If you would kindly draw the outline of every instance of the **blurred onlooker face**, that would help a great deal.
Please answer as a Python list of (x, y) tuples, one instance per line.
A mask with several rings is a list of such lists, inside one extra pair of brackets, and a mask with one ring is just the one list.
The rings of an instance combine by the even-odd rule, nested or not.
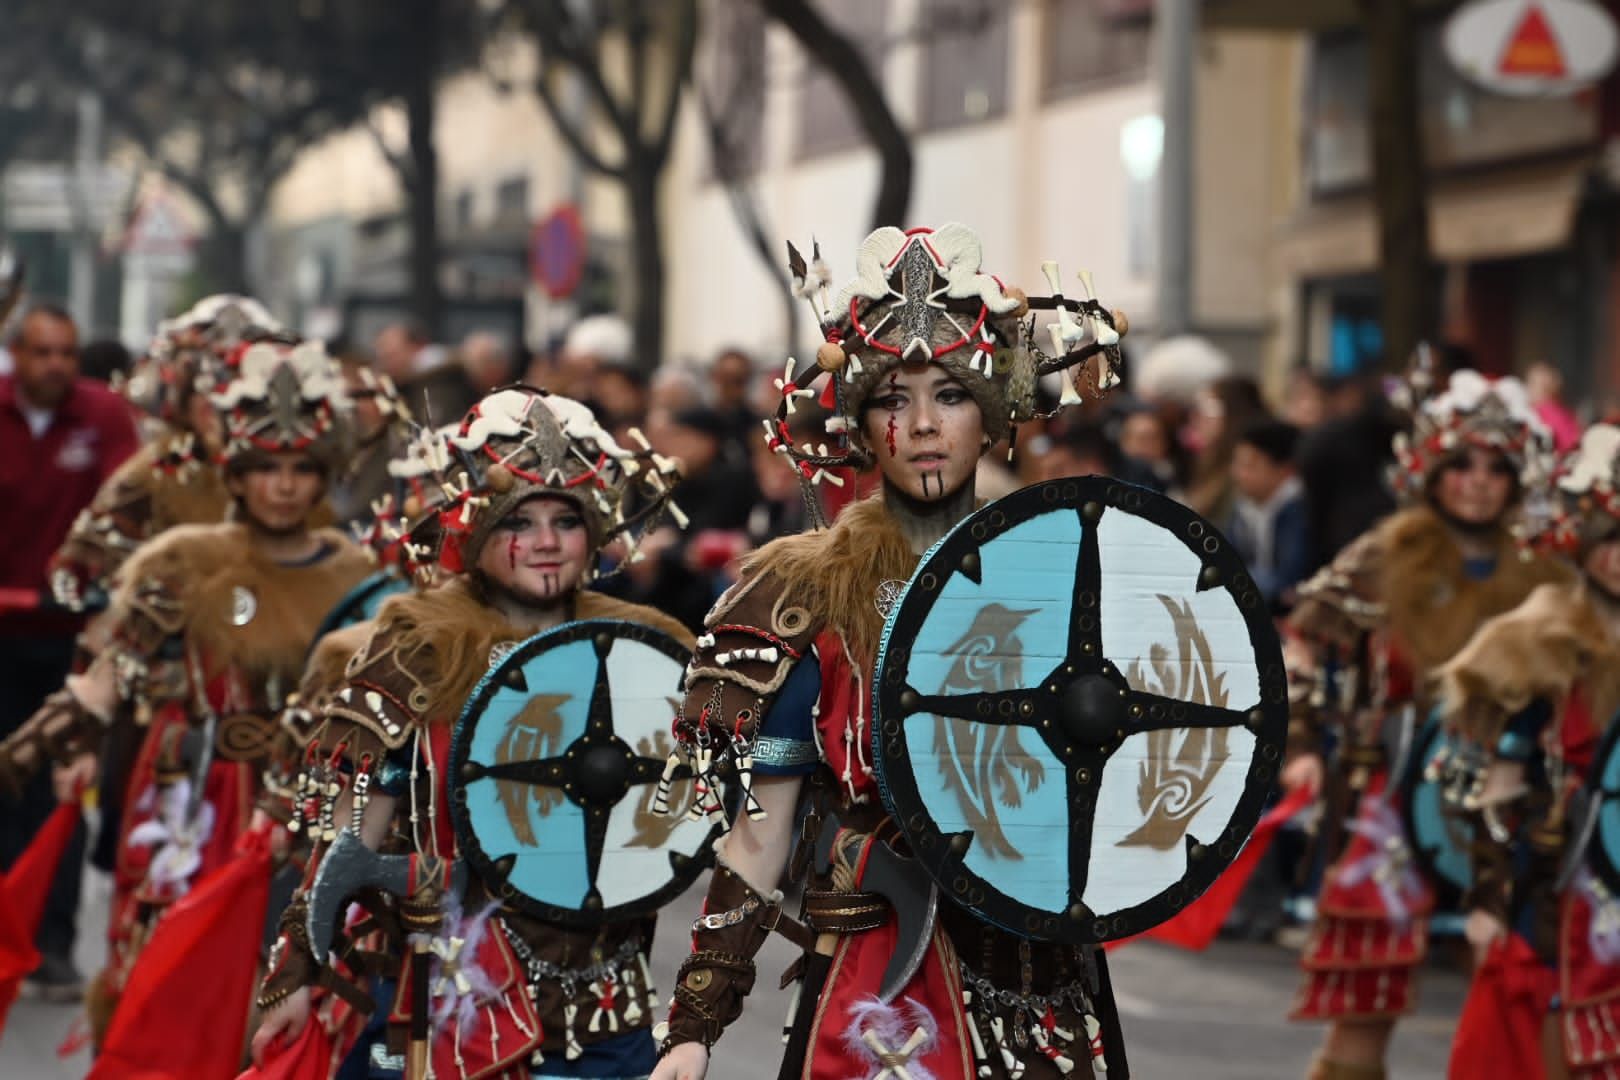
[(353, 405), (353, 422), (356, 439), (362, 444), (370, 444), (384, 429), (384, 417), (377, 400), (377, 391), (375, 383), (363, 376), (359, 365), (345, 363), (345, 385)]
[(1503, 453), (1470, 446), (1464, 453), (1456, 455), (1440, 467), (1437, 495), (1440, 510), (1455, 521), (1467, 526), (1487, 526), (1496, 523), (1506, 512), (1515, 490), (1516, 478), (1512, 462)]
[(1224, 429), (1226, 420), (1224, 404), (1212, 389), (1206, 387), (1198, 392), (1193, 411), (1188, 425), (1186, 441), (1195, 452), (1214, 444)]
[(1077, 447), (1057, 442), (1047, 453), (1041, 456), (1036, 467), (1036, 481), (1044, 481), (1078, 476), (1105, 475), (1109, 472), (1107, 462), (1099, 455), (1086, 452)]
[(671, 367), (658, 370), (653, 378), (649, 396), (649, 409), (676, 413), (699, 404), (698, 388), (690, 372), (682, 368)]
[(1528, 396), (1532, 404), (1539, 404), (1546, 401), (1560, 401), (1564, 382), (1561, 373), (1553, 366), (1543, 361), (1538, 361), (1531, 365), (1525, 374), (1525, 384)]
[(683, 477), (690, 479), (707, 471), (719, 454), (719, 441), (714, 435), (681, 423), (670, 414), (658, 413), (650, 423), (649, 440), (658, 451), (681, 462)]
[(753, 371), (751, 361), (740, 352), (730, 351), (717, 356), (712, 366), (709, 375), (715, 407), (723, 411), (733, 410), (745, 406)]
[(1293, 472), (1293, 467), (1290, 462), (1276, 460), (1258, 448), (1248, 443), (1240, 442), (1234, 449), (1231, 467), (1232, 484), (1242, 496), (1256, 503), (1266, 503)]
[(459, 353), (468, 381), (479, 395), (485, 395), (511, 380), (511, 365), (506, 349), (498, 336), (485, 332), (473, 332), (463, 340)]
[(798, 497), (799, 489), (794, 468), (788, 459), (772, 450), (764, 440), (755, 441), (751, 449), (751, 460), (757, 485), (765, 500), (773, 502), (786, 502)]
[(413, 374), (414, 360), (423, 343), (414, 340), (408, 328), (398, 323), (384, 328), (376, 337), (373, 348), (378, 368), (399, 383), (408, 382)]
[(644, 384), (630, 372), (618, 367), (604, 367), (597, 372), (593, 399), (600, 412), (614, 425), (630, 423), (640, 424), (646, 413), (647, 396)]
[(579, 400), (594, 400), (599, 366), (599, 359), (593, 354), (564, 349), (559, 355), (553, 379), (555, 391)]
[(1314, 427), (1325, 418), (1327, 410), (1327, 396), (1319, 380), (1311, 372), (1301, 369), (1295, 371), (1291, 377), (1284, 410), (1284, 418), (1299, 429), (1304, 430)]
[(53, 409), (65, 400), (79, 374), (79, 353), (76, 327), (71, 319), (50, 311), (34, 311), (25, 317), (12, 343), (15, 378), (19, 391), (29, 404), (38, 409)]
[(1143, 462), (1156, 464), (1167, 460), (1171, 454), (1171, 449), (1169, 433), (1160, 419), (1149, 411), (1139, 411), (1128, 415), (1121, 426), (1119, 444), (1121, 453), (1125, 456)]

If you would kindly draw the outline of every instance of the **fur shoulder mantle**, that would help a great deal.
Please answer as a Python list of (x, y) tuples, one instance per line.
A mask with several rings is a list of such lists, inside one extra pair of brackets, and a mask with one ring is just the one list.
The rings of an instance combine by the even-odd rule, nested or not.
[(1563, 701), (1579, 679), (1588, 680), (1595, 719), (1603, 724), (1620, 702), (1620, 643), (1597, 612), (1583, 588), (1573, 583), (1538, 586), (1516, 609), (1489, 619), (1460, 651), (1438, 671), (1444, 710), (1474, 737), (1493, 744), (1506, 720), (1536, 700)]
[(317, 534), (330, 550), (324, 558), (308, 565), (284, 566), (258, 552), (242, 524), (182, 525), (168, 530), (139, 549), (124, 566), (113, 608), (115, 620), (160, 603), (173, 615), (175, 630), (198, 647), (212, 669), (233, 668), (251, 676), (280, 675), (292, 686), (303, 669), (305, 657), (321, 620), (345, 593), (373, 569), (370, 554), (340, 533), (326, 528)]
[[(354, 664), (364, 665), (388, 650), (394, 651), (396, 668), (425, 693), (425, 705), (416, 719), (432, 722), (452, 722), (490, 665), (490, 652), (497, 644), (521, 641), (533, 632), (513, 625), (487, 603), (467, 579), (457, 577), (437, 588), (391, 597), (379, 611), (374, 634)], [(666, 632), (690, 649), (694, 638), (681, 623), (660, 611), (584, 589), (575, 596), (574, 619), (609, 618), (644, 624)]]
[(1569, 580), (1565, 567), (1546, 558), (1524, 558), (1507, 530), (1498, 530), (1495, 571), (1480, 581), (1467, 575), (1463, 553), (1442, 518), (1427, 506), (1416, 506), (1395, 514), (1378, 526), (1380, 592), (1391, 632), (1412, 659), (1419, 674), (1429, 674), (1457, 653), (1484, 621), (1518, 606), (1539, 585)]
[(793, 597), (795, 603), (807, 609), (815, 620), (826, 623), (842, 635), (855, 656), (869, 658), (876, 653), (884, 620), (876, 606), (878, 586), (886, 580), (908, 581), (919, 560), (879, 494), (847, 506), (829, 528), (777, 539), (748, 558), (744, 565), (744, 577), (775, 578), (775, 591)]

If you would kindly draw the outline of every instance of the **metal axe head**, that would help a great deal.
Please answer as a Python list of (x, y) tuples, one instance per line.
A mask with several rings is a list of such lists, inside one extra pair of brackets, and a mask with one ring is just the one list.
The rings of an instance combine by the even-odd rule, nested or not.
[(324, 963), (330, 963), (329, 950), (347, 900), (363, 888), (375, 887), (402, 897), (408, 895), (412, 855), (381, 855), (365, 845), (358, 833), (344, 828), (324, 855), (309, 893), (306, 927), (312, 952)]
[(885, 1003), (892, 1002), (920, 968), (931, 942), (937, 915), (938, 888), (918, 861), (898, 854), (886, 841), (873, 839), (858, 886), (861, 890), (880, 894), (890, 902), (896, 916), (897, 938), (883, 975), (879, 997)]

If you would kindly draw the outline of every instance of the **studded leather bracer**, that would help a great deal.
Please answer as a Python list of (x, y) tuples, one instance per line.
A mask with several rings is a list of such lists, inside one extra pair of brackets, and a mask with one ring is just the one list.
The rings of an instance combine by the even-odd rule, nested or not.
[[(370, 997), (363, 989), (337, 974), (332, 967), (317, 960), (310, 946), (307, 928), (307, 897), (300, 893), (283, 911), (279, 924), (279, 934), (267, 960), (266, 972), (255, 1001), (261, 1011), (272, 1009), (301, 988), (324, 989), (337, 995), (362, 1014), (368, 1014), (375, 1008)], [(346, 960), (354, 940), (346, 931), (343, 946)]]
[(32, 777), (48, 763), (65, 763), (81, 753), (95, 750), (110, 722), (89, 711), (69, 690), (64, 688), (49, 696), (38, 710), (19, 728), (0, 743), (0, 792), (13, 799), (18, 798)]
[(66, 538), (53, 557), (49, 569), (49, 580), (55, 601), (72, 610), (83, 610), (105, 602), (113, 576), (140, 544), (152, 535), (153, 501), (150, 492), (115, 478), (75, 520)]
[(401, 747), (424, 718), (431, 704), (429, 688), (413, 673), (399, 649), (398, 631), (388, 626), (380, 626), (348, 662), (344, 684), (330, 695), (324, 706), (324, 715), (338, 725), (351, 724), (374, 736), (390, 751)]
[(1348, 545), (1329, 564), (1299, 586), (1297, 604), (1288, 619), (1289, 630), (1313, 642), (1348, 647), (1353, 646), (1361, 635), (1380, 626), (1386, 617), (1382, 593), (1383, 546), (1380, 531), (1373, 528)]
[(756, 975), (754, 957), (773, 930), (781, 932), (805, 945), (809, 940), (808, 931), (781, 912), (781, 893), (766, 898), (722, 862), (713, 873), (703, 915), (693, 923), (693, 950), (678, 969), (668, 1027), (660, 1049), (661, 1054), (682, 1043), (697, 1042), (711, 1048), (725, 1030), (742, 1012), (745, 997), (752, 991)]
[(675, 726), (677, 752), (694, 769), (698, 799), (713, 798), (716, 802), (699, 810), (716, 810), (718, 783), (711, 771), (720, 766), (736, 766), (745, 797), (749, 799), (747, 775), (759, 726), (792, 670), (813, 643), (823, 621), (785, 592), (781, 581), (767, 570), (749, 569), (720, 598), (705, 620), (705, 632), (697, 638), (695, 653), (687, 669), (683, 705)]
[(1475, 810), (1466, 816), (1472, 830), (1468, 850), (1471, 871), (1471, 884), (1462, 897), (1463, 911), (1482, 910), (1506, 922), (1510, 918), (1514, 877), (1512, 849), (1509, 844), (1493, 839), (1483, 814)]

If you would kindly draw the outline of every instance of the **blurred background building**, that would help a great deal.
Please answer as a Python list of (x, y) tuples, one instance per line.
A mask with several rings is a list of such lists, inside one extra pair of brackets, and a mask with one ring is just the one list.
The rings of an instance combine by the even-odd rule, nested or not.
[[(263, 64), (285, 82), (256, 71), (243, 116), (190, 115), (198, 89), (153, 104), (99, 75), (38, 136), (0, 140), (0, 219), (40, 293), (77, 297), (90, 324), (138, 346), (157, 316), (208, 290), (250, 286), (305, 332), (362, 344), (404, 314), (421, 318), (437, 341), (490, 329), (510, 345), (545, 350), (582, 314), (619, 310), (633, 322), (642, 366), (704, 359), (735, 345), (766, 361), (813, 345), (813, 328), (785, 290), (784, 241), (819, 243), (837, 277), (852, 268), (855, 243), (876, 222), (969, 221), (985, 239), (987, 264), (1035, 280), (1042, 259), (1062, 258), (1066, 289), (1085, 268), (1106, 301), (1130, 313), (1137, 350), (1168, 330), (1203, 335), (1275, 392), (1297, 366), (1344, 374), (1386, 360), (1370, 103), (1376, 74), (1367, 11), (1399, 7), (1416, 37), (1416, 112), (1427, 168), (1412, 170), (1427, 199), (1429, 263), (1420, 289), (1436, 310), (1434, 333), (1465, 346), (1488, 372), (1552, 362), (1575, 398), (1601, 397), (1620, 384), (1613, 314), (1616, 75), (1574, 96), (1524, 100), (1487, 92), (1461, 76), (1440, 49), (1441, 24), (1457, 3), (1418, 0), (842, 0), (690, 0), (662, 5), (540, 4), (519, 0), (414, 0), (361, 16), (342, 0), (313, 0), (236, 27), (235, 59), (198, 58), (234, 86), (244, 65)], [(121, 5), (94, 0), (81, 21), (80, 73), (88, 79), (114, 55), (140, 80), (133, 50), (183, 47), (144, 39)], [(256, 116), (267, 149), (238, 136), (210, 159), (212, 133)], [(273, 110), (306, 82), (318, 86), (305, 115)], [(535, 16), (554, 8), (579, 21), (572, 40)], [(361, 53), (343, 82), (330, 71)], [(197, 0), (163, 0), (181, 15)], [(27, 111), (13, 90), (7, 115)]]

